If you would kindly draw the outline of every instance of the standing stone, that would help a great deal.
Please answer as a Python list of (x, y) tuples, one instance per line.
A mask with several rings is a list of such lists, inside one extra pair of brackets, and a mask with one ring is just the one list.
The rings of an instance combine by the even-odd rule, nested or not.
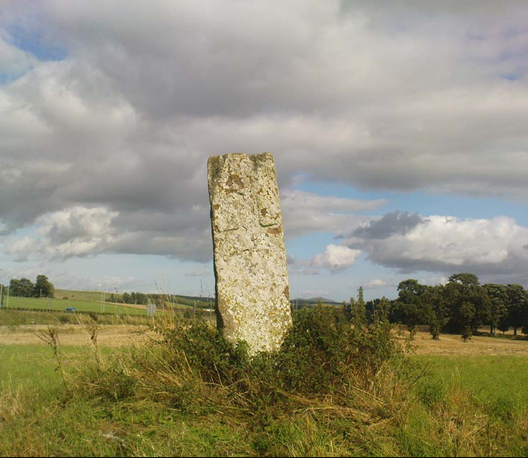
[(252, 354), (261, 351), (275, 351), (279, 348), (292, 322), (290, 303), (286, 254), (279, 194), (273, 157), (269, 152), (257, 155), (233, 154), (211, 157), (208, 161), (208, 178), (214, 250), (214, 266), (216, 282), (216, 308), (219, 326), (227, 338), (233, 341), (245, 340)]

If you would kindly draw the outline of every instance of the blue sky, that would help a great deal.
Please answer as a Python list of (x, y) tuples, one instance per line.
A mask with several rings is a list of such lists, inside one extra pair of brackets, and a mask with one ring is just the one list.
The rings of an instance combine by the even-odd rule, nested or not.
[(282, 202), (292, 297), (322, 296), (345, 301), (364, 285), (367, 297), (395, 297), (398, 281), (412, 277), (430, 285), (443, 282), (453, 273), (468, 271), (478, 274), (482, 282), (520, 283), (528, 287), (528, 77), (528, 7), (521, 1), (441, 2), (313, 1), (309, 0), (228, 2), (227, 8), (212, 0), (139, 2), (92, 0), (6, 0), (0, 12), (0, 275), (0, 281), (44, 273), (61, 288), (151, 291), (209, 295), (214, 289), (205, 161), (209, 156), (234, 152), (260, 153), (269, 150), (275, 157)]

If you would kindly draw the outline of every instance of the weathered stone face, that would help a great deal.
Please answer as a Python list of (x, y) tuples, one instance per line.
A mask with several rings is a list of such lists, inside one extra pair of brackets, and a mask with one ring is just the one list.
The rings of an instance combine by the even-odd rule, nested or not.
[(292, 322), (290, 304), (286, 254), (279, 195), (273, 158), (269, 152), (257, 155), (233, 154), (211, 157), (208, 162), (208, 179), (213, 235), (217, 306), (219, 325), (230, 340), (236, 341), (243, 340), (247, 342), (252, 353), (260, 351), (274, 351), (279, 348)]

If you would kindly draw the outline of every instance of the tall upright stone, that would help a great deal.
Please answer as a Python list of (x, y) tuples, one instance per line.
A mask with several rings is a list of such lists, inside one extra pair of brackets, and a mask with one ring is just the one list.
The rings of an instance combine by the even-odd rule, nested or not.
[(228, 339), (235, 341), (245, 340), (249, 345), (250, 352), (273, 351), (279, 348), (292, 322), (289, 298), (289, 289), (286, 254), (279, 194), (273, 157), (270, 153), (251, 155), (237, 153), (211, 157), (208, 161), (208, 178), (214, 250), (214, 266), (216, 282), (216, 308), (219, 325)]

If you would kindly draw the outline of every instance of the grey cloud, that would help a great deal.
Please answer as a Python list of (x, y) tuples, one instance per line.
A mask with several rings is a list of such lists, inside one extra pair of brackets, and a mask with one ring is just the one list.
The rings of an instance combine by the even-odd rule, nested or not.
[[(23, 22), (28, 30), (40, 32), (47, 43), (68, 48), (68, 58), (61, 62), (37, 62), (26, 75), (0, 89), (0, 220), (5, 233), (35, 224), (39, 217), (71, 207), (101, 207), (117, 213), (110, 228), (113, 238), (97, 245), (100, 252), (163, 253), (183, 259), (210, 259), (210, 244), (205, 167), (207, 156), (231, 152), (272, 152), (276, 159), (281, 190), (288, 189), (297, 174), (368, 189), (412, 190), (490, 196), (528, 202), (528, 134), (522, 121), (528, 117), (526, 8), (523, 3), (509, 2), (506, 6), (488, 2), (477, 10), (452, 2), (426, 7), (424, 2), (401, 2), (389, 7), (378, 2), (349, 2), (304, 0), (230, 3), (161, 0), (152, 4), (124, 1), (45, 0), (41, 2), (7, 1), (0, 13), (0, 37), (5, 37), (11, 24)], [(357, 228), (362, 219), (353, 213), (380, 207), (384, 203), (320, 198), (303, 199), (304, 207), (295, 205), (296, 197), (283, 196), (286, 235), (293, 237), (316, 231), (334, 231), (338, 236)], [(82, 238), (73, 230), (49, 235), (59, 245)]]
[(420, 224), (425, 220), (417, 214), (411, 214), (407, 212), (402, 212), (396, 211), (385, 215), (380, 219), (371, 221), (365, 226), (357, 228), (353, 233), (354, 237), (359, 237), (365, 239), (384, 239), (397, 234), (405, 235), (405, 234)]
[(386, 200), (370, 200), (350, 199), (331, 196), (321, 196), (308, 192), (285, 190), (282, 194), (282, 209), (284, 218), (285, 234), (288, 238), (300, 236), (315, 232), (333, 232), (337, 234), (356, 226), (365, 219), (356, 213), (376, 209), (386, 204)]

